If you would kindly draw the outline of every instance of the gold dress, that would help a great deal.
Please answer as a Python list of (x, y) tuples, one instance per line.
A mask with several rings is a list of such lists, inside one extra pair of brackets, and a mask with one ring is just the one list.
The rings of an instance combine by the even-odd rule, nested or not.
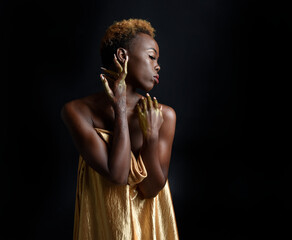
[[(140, 156), (137, 160), (131, 152), (131, 167), (127, 185), (116, 185), (112, 183), (99, 174), (85, 163), (81, 156), (79, 157), (78, 176), (76, 194), (73, 240), (179, 240), (174, 210), (168, 181), (156, 197), (149, 199), (142, 199), (136, 190), (137, 184), (141, 182), (147, 175), (146, 169)], [(111, 132), (101, 129), (96, 128), (97, 133), (107, 144), (110, 143)]]

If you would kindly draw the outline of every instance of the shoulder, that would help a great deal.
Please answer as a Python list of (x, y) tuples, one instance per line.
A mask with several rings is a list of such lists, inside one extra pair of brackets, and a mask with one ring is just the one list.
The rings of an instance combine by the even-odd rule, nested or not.
[(72, 117), (76, 115), (76, 114), (80, 114), (82, 115), (86, 113), (89, 109), (87, 105), (84, 101), (83, 99), (74, 99), (76, 100), (72, 100), (64, 104), (61, 109), (61, 115), (63, 119), (67, 119), (68, 117)]
[(171, 136), (175, 134), (174, 133), (176, 128), (176, 114), (175, 110), (171, 107), (163, 104), (160, 105), (162, 105), (163, 123), (161, 129), (161, 133), (167, 137), (167, 138), (171, 139), (170, 135)]
[(176, 129), (176, 114), (175, 110), (171, 107), (163, 104), (160, 105), (162, 105), (163, 123), (160, 129), (160, 137), (161, 143), (167, 144), (166, 145), (166, 146), (170, 146), (174, 138), (175, 133)]
[(176, 114), (175, 110), (171, 107), (164, 104), (160, 104), (162, 105), (162, 111), (164, 120), (171, 122), (175, 124), (176, 120)]
[(62, 107), (61, 110), (61, 116), (63, 120), (63, 121), (67, 122), (76, 118), (83, 119), (90, 121), (92, 113), (92, 106), (95, 100), (96, 96), (92, 95), (83, 98), (75, 99), (65, 103)]
[(87, 122), (89, 124), (96, 127), (103, 128), (109, 127), (105, 124), (109, 124), (109, 120), (112, 119), (112, 113), (108, 103), (104, 100), (106, 99), (103, 92), (100, 92), (95, 94), (87, 96), (86, 97), (70, 101), (64, 104), (61, 110), (61, 117), (65, 123), (72, 123), (79, 124)]

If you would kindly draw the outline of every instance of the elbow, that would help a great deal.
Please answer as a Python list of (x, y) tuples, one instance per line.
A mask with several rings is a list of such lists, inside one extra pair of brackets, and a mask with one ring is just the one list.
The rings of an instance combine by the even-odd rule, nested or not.
[(88, 165), (98, 173), (100, 174), (106, 179), (112, 183), (116, 185), (127, 185), (128, 183), (128, 175), (129, 173), (116, 171), (115, 171), (111, 169), (104, 170), (106, 169), (102, 168), (97, 164), (95, 159), (87, 157), (87, 158), (85, 157), (83, 158)]
[(129, 169), (127, 166), (115, 164), (109, 164), (113, 161), (109, 160), (108, 162), (107, 171), (107, 177), (113, 184), (118, 185), (127, 185), (128, 183)]
[(140, 191), (141, 194), (143, 199), (150, 199), (154, 198), (158, 195), (161, 190), (162, 189), (155, 189), (157, 190), (147, 191)]
[(148, 194), (142, 193), (142, 198), (145, 199), (150, 199), (155, 198), (158, 194), (160, 192), (155, 192), (157, 193), (152, 193)]
[(110, 174), (110, 178), (109, 176), (110, 181), (116, 185), (127, 185), (128, 183), (128, 175), (124, 174)]
[(112, 183), (114, 183), (116, 185), (127, 185), (128, 181), (128, 179), (119, 177), (111, 177), (111, 179), (110, 179)]
[(153, 186), (146, 188), (147, 187), (143, 188), (142, 186), (140, 187), (139, 188), (141, 194), (144, 199), (148, 199), (155, 198), (164, 187), (166, 183), (166, 180), (155, 184), (155, 187)]

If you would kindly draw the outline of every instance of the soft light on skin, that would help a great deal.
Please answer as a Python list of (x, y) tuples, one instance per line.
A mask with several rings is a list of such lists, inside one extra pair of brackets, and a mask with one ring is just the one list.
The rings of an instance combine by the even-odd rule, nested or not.
[[(139, 103), (136, 106), (138, 113), (139, 124), (144, 137), (147, 138), (152, 131), (149, 120), (152, 118), (151, 115), (154, 114), (156, 119), (161, 118), (163, 123), (162, 105), (160, 108), (156, 98), (154, 96), (153, 101), (151, 97), (147, 92), (146, 97), (141, 97), (141, 107)], [(114, 53), (114, 63), (116, 67), (117, 72), (101, 67), (101, 68), (107, 75), (102, 74), (100, 75), (106, 93), (112, 102), (116, 100), (113, 92), (109, 85), (109, 81), (112, 83), (116, 83), (117, 88), (121, 90), (126, 90), (126, 84), (125, 80), (127, 76), (128, 54), (124, 63), (124, 69), (121, 65), (117, 59), (116, 55)], [(155, 59), (157, 59), (157, 52), (154, 48), (150, 48), (146, 51)]]
[(142, 101), (142, 108), (138, 102), (137, 106), (138, 114), (140, 127), (145, 138), (148, 137), (150, 129), (149, 127), (148, 118), (149, 114), (151, 114), (151, 112), (154, 112), (157, 118), (159, 115), (162, 119), (163, 118), (162, 111), (162, 106), (159, 108), (158, 102), (156, 98), (154, 96), (153, 101), (151, 98), (149, 94), (147, 92), (146, 96), (148, 97), (144, 98), (144, 96), (141, 101)]
[(148, 54), (152, 54), (153, 55), (149, 55), (155, 59), (157, 58), (157, 51), (153, 48), (151, 48), (146, 51), (150, 53)]
[(128, 56), (126, 56), (126, 59), (124, 65), (124, 69), (121, 65), (117, 59), (116, 55), (114, 53), (114, 63), (116, 67), (118, 72), (115, 72), (102, 67), (101, 69), (107, 74), (106, 78), (102, 73), (100, 76), (106, 93), (109, 97), (111, 101), (114, 101), (114, 95), (110, 87), (109, 88), (108, 80), (113, 81), (111, 82), (116, 82), (117, 84), (118, 89), (125, 90), (126, 88), (126, 84), (125, 80), (127, 75), (127, 68), (128, 60)]

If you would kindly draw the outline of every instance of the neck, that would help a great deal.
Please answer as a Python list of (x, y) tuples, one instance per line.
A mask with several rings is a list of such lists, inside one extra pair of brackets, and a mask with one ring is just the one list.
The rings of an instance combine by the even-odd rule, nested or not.
[(127, 110), (128, 112), (132, 112), (135, 108), (137, 103), (140, 98), (140, 96), (136, 91), (136, 89), (132, 86), (127, 84), (127, 94), (126, 92), (127, 98), (126, 97)]

